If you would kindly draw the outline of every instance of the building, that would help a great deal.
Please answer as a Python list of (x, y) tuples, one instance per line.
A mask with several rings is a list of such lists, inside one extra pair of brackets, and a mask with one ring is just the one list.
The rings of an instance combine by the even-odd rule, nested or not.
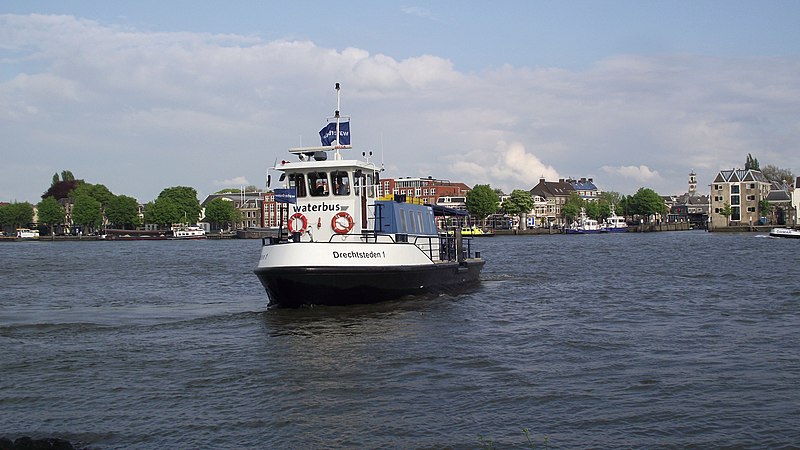
[(667, 223), (690, 223), (693, 228), (701, 229), (705, 229), (708, 223), (709, 201), (709, 196), (697, 194), (697, 180), (696, 175), (693, 171), (689, 173), (688, 186), (688, 192), (682, 195), (665, 199), (665, 202), (669, 208), (667, 216)]
[(573, 189), (582, 200), (587, 201), (597, 202), (601, 193), (601, 192), (593, 182), (593, 178), (580, 178), (579, 180), (571, 179), (567, 179), (566, 183), (570, 184)]
[(550, 182), (541, 177), (539, 183), (529, 191), (536, 205), (538, 199), (538, 207), (534, 206), (534, 222), (543, 226), (560, 226), (564, 225), (564, 221), (562, 213), (562, 207), (566, 201), (575, 190), (571, 184), (565, 179), (561, 179), (557, 182)]
[(711, 229), (735, 226), (744, 226), (757, 225), (762, 215), (760, 208), (760, 202), (768, 197), (771, 188), (771, 184), (760, 171), (752, 169), (746, 170), (738, 169), (720, 171), (714, 179), (711, 186), (710, 219), (709, 228)]
[[(208, 195), (201, 203), (201, 217), (205, 217), (205, 207), (211, 201), (218, 198), (233, 202), (235, 208), (241, 213), (242, 219), (241, 221), (231, 225), (232, 229), (236, 230), (250, 228), (256, 228), (263, 227), (263, 220), (262, 205), (264, 201), (264, 192), (235, 192), (233, 193), (220, 193)], [(208, 231), (218, 231), (213, 228), (215, 224), (210, 224)]]
[(439, 197), (461, 197), (465, 198), (466, 194), (471, 190), (466, 184), (459, 182), (452, 182), (445, 180), (439, 180), (431, 177), (425, 178), (413, 178), (381, 179), (378, 188), (378, 196), (383, 196), (395, 194), (405, 195), (409, 197), (421, 198), (425, 203), (433, 205), (438, 203)]
[(276, 202), (274, 192), (270, 191), (263, 194), (262, 207), (262, 219), (261, 227), (271, 228), (281, 226), (282, 223), (286, 223), (289, 216), (288, 211), (288, 204)]
[(794, 213), (794, 222), (791, 224), (795, 226), (798, 224), (798, 214), (800, 214), (800, 177), (796, 177), (793, 184), (791, 188), (792, 206), (792, 210)]
[(466, 211), (466, 196), (441, 196), (436, 199), (436, 204), (443, 207), (462, 211)]
[(784, 182), (772, 181), (767, 198), (770, 207), (770, 211), (765, 211), (764, 213), (769, 224), (785, 225), (789, 224), (796, 225), (796, 210), (792, 203), (792, 194), (793, 188)]

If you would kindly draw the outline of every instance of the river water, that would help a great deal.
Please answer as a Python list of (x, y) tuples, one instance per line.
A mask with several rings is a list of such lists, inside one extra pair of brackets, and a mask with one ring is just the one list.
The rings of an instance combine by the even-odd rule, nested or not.
[(524, 428), (537, 448), (549, 448), (754, 447), (800, 447), (800, 277), (797, 272), (800, 240), (772, 239), (756, 233), (730, 234), (694, 232), (478, 238), (473, 243), (488, 261), (478, 290), (458, 297), (418, 297), (369, 306), (267, 309), (267, 297), (252, 271), (259, 257), (260, 241), (23, 242), (0, 244), (0, 437), (61, 437), (91, 448), (529, 448)]

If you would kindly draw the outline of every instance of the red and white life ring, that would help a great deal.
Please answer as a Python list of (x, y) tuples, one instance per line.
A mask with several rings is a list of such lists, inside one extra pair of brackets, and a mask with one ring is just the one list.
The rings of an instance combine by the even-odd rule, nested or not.
[[(331, 226), (334, 232), (338, 234), (346, 234), (352, 229), (354, 225), (354, 221), (351, 215), (347, 212), (341, 211), (334, 215), (331, 221)], [(346, 221), (346, 224), (342, 223)]]
[[(306, 229), (308, 224), (307, 219), (303, 214), (298, 212), (294, 214), (289, 218), (288, 223), (288, 229), (290, 233), (298, 232), (303, 233)], [(295, 224), (297, 220), (300, 220), (301, 226), (299, 229), (295, 229)]]

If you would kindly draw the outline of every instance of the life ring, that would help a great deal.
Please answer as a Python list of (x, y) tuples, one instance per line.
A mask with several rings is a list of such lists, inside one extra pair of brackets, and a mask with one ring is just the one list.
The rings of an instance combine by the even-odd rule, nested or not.
[[(307, 219), (303, 214), (298, 212), (294, 214), (289, 218), (288, 225), (288, 229), (290, 233), (298, 232), (303, 233), (306, 229), (308, 224)], [(302, 226), (297, 231), (294, 226), (296, 220), (300, 219)]]
[[(334, 232), (338, 234), (346, 234), (352, 229), (354, 225), (354, 221), (352, 217), (349, 213), (343, 211), (335, 214), (331, 221), (331, 226)], [(343, 218), (348, 222), (344, 227), (338, 219)]]

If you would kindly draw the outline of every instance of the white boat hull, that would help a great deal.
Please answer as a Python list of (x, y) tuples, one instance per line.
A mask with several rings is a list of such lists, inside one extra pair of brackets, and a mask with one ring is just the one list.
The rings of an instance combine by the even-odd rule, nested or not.
[(774, 237), (791, 238), (800, 238), (800, 230), (793, 229), (789, 228), (773, 228), (770, 232), (770, 236)]
[(255, 272), (268, 294), (271, 305), (294, 307), (306, 305), (339, 305), (371, 303), (424, 293), (458, 293), (472, 287), (479, 282), (479, 274), (485, 260), (472, 258), (461, 261), (434, 261), (414, 244), (382, 243), (349, 244), (345, 243), (300, 243), (279, 244), (264, 246), (259, 264)]

